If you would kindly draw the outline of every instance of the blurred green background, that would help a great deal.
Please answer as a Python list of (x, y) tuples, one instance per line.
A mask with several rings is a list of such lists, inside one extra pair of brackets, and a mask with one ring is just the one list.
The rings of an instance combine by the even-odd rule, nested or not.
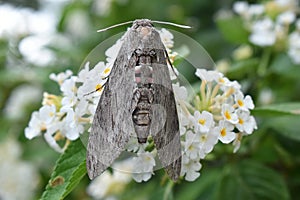
[[(248, 44), (247, 39), (248, 33), (239, 32), (241, 23), (231, 18), (220, 17), (220, 10), (231, 10), (234, 1), (226, 0), (205, 1), (193, 0), (138, 1), (130, 0), (68, 0), (8, 0), (0, 2), (0, 105), (1, 109), (0, 128), (0, 185), (10, 193), (21, 194), (24, 190), (24, 199), (38, 199), (44, 191), (59, 155), (48, 146), (42, 136), (29, 141), (24, 135), (24, 130), (28, 123), (32, 112), (40, 107), (44, 91), (51, 93), (58, 93), (59, 87), (48, 78), (50, 73), (58, 73), (70, 69), (76, 73), (89, 52), (102, 41), (115, 34), (127, 29), (123, 26), (101, 33), (95, 33), (98, 29), (122, 22), (142, 18), (185, 24), (192, 26), (190, 30), (175, 29), (193, 38), (203, 46), (215, 61), (224, 60), (229, 61), (230, 65), (224, 72), (228, 78), (238, 80), (243, 86), (245, 93), (251, 95), (258, 109), (253, 112), (257, 120), (259, 129), (243, 140), (240, 150), (236, 154), (232, 154), (232, 148), (218, 144), (213, 155), (202, 162), (201, 176), (194, 182), (182, 182), (172, 187), (173, 191), (168, 191), (168, 186), (160, 185), (163, 171), (158, 172), (149, 182), (138, 184), (133, 182), (127, 185), (124, 191), (115, 198), (122, 199), (200, 199), (299, 199), (300, 177), (300, 128), (299, 123), (300, 81), (300, 66), (292, 63), (287, 56), (285, 49), (278, 51), (253, 46), (253, 57), (240, 61), (234, 60), (232, 53), (240, 44)], [(89, 181), (86, 175), (66, 199), (93, 199), (85, 192)], [(259, 74), (261, 63), (265, 64), (265, 70)], [(279, 105), (274, 107), (262, 107), (270, 104)], [(0, 192), (0, 199), (7, 200)], [(266, 49), (270, 52), (266, 61)], [(187, 77), (193, 83), (194, 77)], [(19, 199), (12, 194), (11, 199)]]

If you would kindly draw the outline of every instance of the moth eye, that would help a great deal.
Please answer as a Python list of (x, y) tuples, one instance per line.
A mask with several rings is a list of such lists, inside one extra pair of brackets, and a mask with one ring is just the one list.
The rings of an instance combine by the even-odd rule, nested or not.
[(142, 53), (142, 50), (140, 49), (136, 49), (135, 52), (139, 57)]
[(154, 49), (151, 49), (149, 53), (150, 56), (152, 57), (156, 55), (156, 53)]
[(133, 25), (133, 29), (137, 29), (139, 27), (139, 23), (138, 25), (137, 23)]

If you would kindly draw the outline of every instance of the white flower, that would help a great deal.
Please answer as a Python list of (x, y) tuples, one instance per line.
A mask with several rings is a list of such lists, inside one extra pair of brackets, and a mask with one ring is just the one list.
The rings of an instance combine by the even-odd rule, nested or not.
[(253, 109), (254, 107), (254, 106), (251, 96), (247, 95), (244, 99), (244, 96), (242, 92), (240, 91), (236, 93), (235, 94), (235, 101), (239, 108), (243, 110)]
[(70, 70), (66, 70), (66, 72), (62, 72), (58, 74), (51, 73), (49, 77), (50, 79), (55, 81), (60, 85), (74, 73)]
[(41, 131), (45, 131), (47, 128), (53, 121), (55, 117), (56, 112), (56, 108), (55, 105), (45, 105), (37, 112), (38, 111), (33, 112), (30, 120), (29, 125), (26, 129), (25, 127), (25, 137), (29, 139), (31, 139), (41, 134)]
[(153, 154), (149, 152), (139, 152), (137, 155), (137, 157), (134, 157), (132, 161), (134, 162), (134, 167), (132, 172), (133, 174), (133, 179), (138, 182), (147, 181), (151, 178), (153, 172), (153, 168), (155, 165), (155, 160)]
[(288, 25), (294, 22), (296, 18), (296, 17), (295, 13), (291, 11), (287, 11), (283, 13), (282, 13), (277, 17), (277, 21), (279, 24)]
[(131, 175), (132, 167), (133, 167), (131, 159), (127, 159), (129, 160), (126, 160), (114, 163), (112, 167), (114, 170), (112, 174), (108, 171), (104, 171), (101, 175), (97, 177), (91, 182), (87, 188), (87, 193), (95, 199), (101, 199), (109, 197), (113, 197), (115, 195), (121, 194), (124, 190), (127, 184), (132, 180)]
[(297, 31), (294, 32), (289, 35), (289, 47), (288, 54), (291, 58), (294, 63), (296, 64), (300, 64), (300, 33)]
[[(79, 82), (82, 82), (82, 85), (78, 87), (77, 95), (79, 99), (85, 98), (96, 97), (98, 100), (103, 90), (103, 86), (104, 86), (106, 81), (108, 81), (104, 78), (107, 78), (110, 72), (110, 68), (107, 67), (104, 63), (105, 62), (98, 62), (95, 67), (88, 72), (84, 72), (86, 73), (80, 77), (79, 78)], [(91, 95), (86, 95), (89, 94)]]
[(5, 116), (12, 119), (18, 119), (22, 118), (25, 113), (25, 108), (32, 103), (40, 100), (42, 92), (39, 87), (38, 87), (31, 85), (24, 84), (19, 86), (11, 92), (11, 94), (8, 99), (4, 108)]
[(83, 68), (81, 69), (80, 70), (78, 74), (76, 82), (83, 83), (89, 79), (89, 75), (90, 71), (89, 66), (90, 62), (86, 62)]
[(251, 19), (254, 16), (262, 15), (265, 10), (264, 6), (260, 4), (254, 4), (250, 5), (246, 2), (238, 1), (233, 4), (233, 10), (238, 14), (245, 18), (247, 20)]
[(189, 130), (186, 134), (185, 141), (185, 154), (191, 159), (196, 159), (198, 157), (198, 153), (200, 149), (199, 148), (199, 142), (196, 137), (196, 136), (193, 132)]
[(233, 51), (232, 55), (235, 60), (241, 60), (249, 58), (253, 55), (253, 50), (251, 46), (249, 45), (242, 45), (240, 46), (236, 49)]
[(216, 71), (208, 71), (204, 69), (197, 69), (195, 73), (195, 75), (199, 77), (202, 81), (211, 82), (211, 81), (215, 81), (219, 80), (221, 73), (220, 73)]
[(174, 45), (173, 37), (174, 39), (174, 37), (172, 33), (166, 29), (164, 28), (162, 28), (162, 29), (158, 31), (160, 35), (160, 37), (164, 45), (167, 49), (171, 49)]
[(69, 79), (65, 80), (62, 84), (60, 88), (63, 93), (64, 97), (62, 99), (61, 103), (63, 107), (70, 107), (74, 106), (77, 102), (77, 92), (76, 81), (77, 77), (74, 76)]
[(264, 18), (264, 19), (256, 21), (252, 26), (252, 33), (249, 38), (250, 42), (259, 46), (270, 46), (274, 44), (276, 40), (276, 34), (274, 29), (274, 25), (273, 21), (269, 18)]
[(33, 35), (26, 37), (22, 39), (19, 45), (19, 49), (21, 53), (27, 61), (34, 64), (34, 65), (41, 66), (46, 66), (48, 65), (55, 60), (56, 56), (53, 51), (45, 46), (50, 45), (52, 35), (48, 34), (50, 35)]
[(39, 184), (38, 169), (31, 163), (20, 160), (19, 156), (22, 154), (22, 150), (20, 146), (14, 138), (10, 138), (5, 140), (1, 140), (0, 149), (0, 193), (1, 199), (6, 200), (20, 200), (18, 199), (27, 200), (34, 199), (36, 194), (35, 195), (35, 190), (38, 189)]
[(76, 86), (76, 82), (77, 78), (76, 76), (72, 76), (71, 78), (65, 80), (62, 84), (60, 88), (60, 89), (66, 97), (67, 96), (73, 96), (75, 93), (77, 89)]
[(63, 122), (64, 122), (62, 129), (62, 134), (70, 140), (76, 140), (79, 136), (81, 134), (84, 132), (84, 127), (82, 123), (80, 121), (81, 116), (80, 114), (82, 113), (74, 112), (78, 110), (78, 108), (75, 109), (75, 111), (71, 108), (63, 108), (62, 107), (61, 112), (66, 113), (66, 117), (65, 117)]
[(218, 138), (219, 134), (213, 131), (212, 131), (205, 133), (197, 132), (196, 134), (199, 139), (200, 143), (200, 147), (199, 156), (202, 160), (206, 155), (206, 154), (210, 153), (213, 149), (214, 145), (218, 142)]
[(247, 134), (251, 134), (255, 128), (256, 130), (257, 128), (256, 122), (253, 116), (250, 116), (250, 112), (249, 111), (239, 110), (238, 109), (237, 113), (239, 121), (236, 125), (236, 127), (239, 131), (244, 132)]
[(182, 101), (187, 100), (188, 94), (187, 90), (184, 86), (180, 86), (179, 83), (175, 83), (177, 84), (172, 84), (173, 89), (175, 96), (175, 97), (177, 101)]
[(238, 123), (238, 118), (236, 112), (235, 114), (235, 110), (231, 105), (227, 104), (223, 104), (222, 107), (222, 115), (226, 121), (230, 122), (230, 123), (234, 124)]
[(287, 7), (294, 8), (292, 7), (297, 6), (298, 2), (295, 0), (275, 0), (274, 2), (280, 7)]
[(185, 113), (179, 106), (178, 113), (179, 125), (180, 131), (180, 135), (184, 135), (186, 132), (186, 130), (192, 128), (194, 125), (194, 121), (195, 121), (193, 116), (188, 113)]
[(201, 132), (208, 132), (213, 125), (214, 125), (213, 116), (210, 112), (204, 111), (201, 114), (199, 111), (195, 111), (194, 115), (195, 121), (194, 123), (195, 125), (196, 130), (199, 130)]
[(234, 148), (233, 153), (235, 153), (239, 150), (241, 143), (241, 142), (243, 135), (242, 133), (237, 133), (237, 135), (234, 141), (233, 140), (233, 144)]
[(264, 13), (265, 9), (264, 5), (258, 4), (253, 4), (251, 5), (250, 6), (248, 12), (249, 12), (249, 16), (252, 16), (250, 17), (255, 16), (262, 15)]
[(44, 134), (44, 138), (51, 148), (52, 148), (56, 151), (60, 153), (63, 153), (64, 152), (63, 147), (62, 149), (54, 138), (52, 134), (49, 133), (51, 132), (47, 132)]
[(29, 124), (29, 126), (25, 128), (25, 137), (29, 139), (31, 139), (41, 134), (41, 129), (44, 129), (43, 125), (39, 119), (39, 115), (37, 111), (36, 111), (32, 113), (31, 118)]
[(107, 49), (105, 52), (106, 58), (107, 56), (106, 60), (109, 66), (111, 65), (112, 66), (115, 60), (118, 55), (118, 53), (124, 41), (122, 39), (124, 36), (122, 38), (118, 40), (117, 41), (114, 45)]
[(92, 7), (91, 7), (96, 15), (102, 16), (106, 16), (110, 13), (111, 9), (111, 6), (113, 1), (111, 0), (95, 0), (97, 1), (93, 1)]
[(234, 3), (233, 6), (233, 10), (237, 13), (241, 15), (246, 14), (249, 8), (249, 4), (247, 2), (243, 1), (238, 1)]
[(300, 19), (297, 19), (295, 25), (296, 25), (296, 29), (299, 30), (300, 30)]
[(269, 88), (263, 88), (263, 90), (262, 88), (258, 97), (258, 102), (262, 105), (267, 105), (271, 104), (274, 100), (274, 96), (273, 91)]
[(234, 126), (226, 121), (222, 120), (223, 121), (220, 121), (218, 126), (213, 129), (213, 132), (215, 132), (215, 134), (218, 134), (218, 139), (223, 143), (227, 144), (231, 142), (235, 139), (236, 135), (233, 131), (234, 127)]
[(184, 176), (185, 174), (185, 180), (189, 181), (193, 181), (197, 179), (200, 175), (200, 173), (198, 172), (201, 168), (202, 167), (199, 161), (193, 160), (190, 159), (183, 154), (182, 159), (182, 163), (181, 176)]

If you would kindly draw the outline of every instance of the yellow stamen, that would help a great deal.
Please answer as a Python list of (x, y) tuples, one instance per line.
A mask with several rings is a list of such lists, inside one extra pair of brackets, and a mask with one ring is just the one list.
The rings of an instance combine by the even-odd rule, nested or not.
[(49, 114), (50, 117), (53, 117), (54, 115), (53, 111), (52, 113), (51, 111)]
[(203, 142), (205, 142), (207, 137), (205, 136), (207, 135), (201, 135), (200, 140)]
[(238, 100), (237, 102), (240, 107), (244, 106), (244, 102), (242, 100)]
[(206, 121), (205, 119), (199, 119), (198, 122), (199, 124), (204, 125)]
[(227, 109), (224, 114), (226, 119), (229, 120), (231, 119), (231, 116), (229, 111)]
[(221, 132), (221, 136), (224, 136), (222, 137), (226, 136), (227, 132), (226, 134), (226, 129), (224, 127), (222, 130), (221, 128), (220, 134)]
[(54, 140), (57, 141), (64, 139), (64, 137), (59, 131), (55, 133), (57, 134), (54, 135)]
[(244, 124), (244, 120), (240, 118), (239, 117), (239, 122), (237, 123), (241, 124)]
[(96, 91), (100, 91), (99, 92), (103, 89), (103, 87), (101, 84), (97, 84), (96, 87)]
[(104, 74), (108, 74), (110, 72), (110, 68), (106, 68), (104, 71)]

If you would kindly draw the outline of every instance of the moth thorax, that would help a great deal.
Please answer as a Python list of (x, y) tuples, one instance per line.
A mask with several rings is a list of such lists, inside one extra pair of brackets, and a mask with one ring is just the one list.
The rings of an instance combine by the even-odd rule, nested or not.
[(153, 69), (151, 65), (146, 64), (142, 64), (135, 67), (135, 81), (138, 85), (142, 85), (149, 84), (153, 83), (153, 79), (152, 75), (153, 73)]

